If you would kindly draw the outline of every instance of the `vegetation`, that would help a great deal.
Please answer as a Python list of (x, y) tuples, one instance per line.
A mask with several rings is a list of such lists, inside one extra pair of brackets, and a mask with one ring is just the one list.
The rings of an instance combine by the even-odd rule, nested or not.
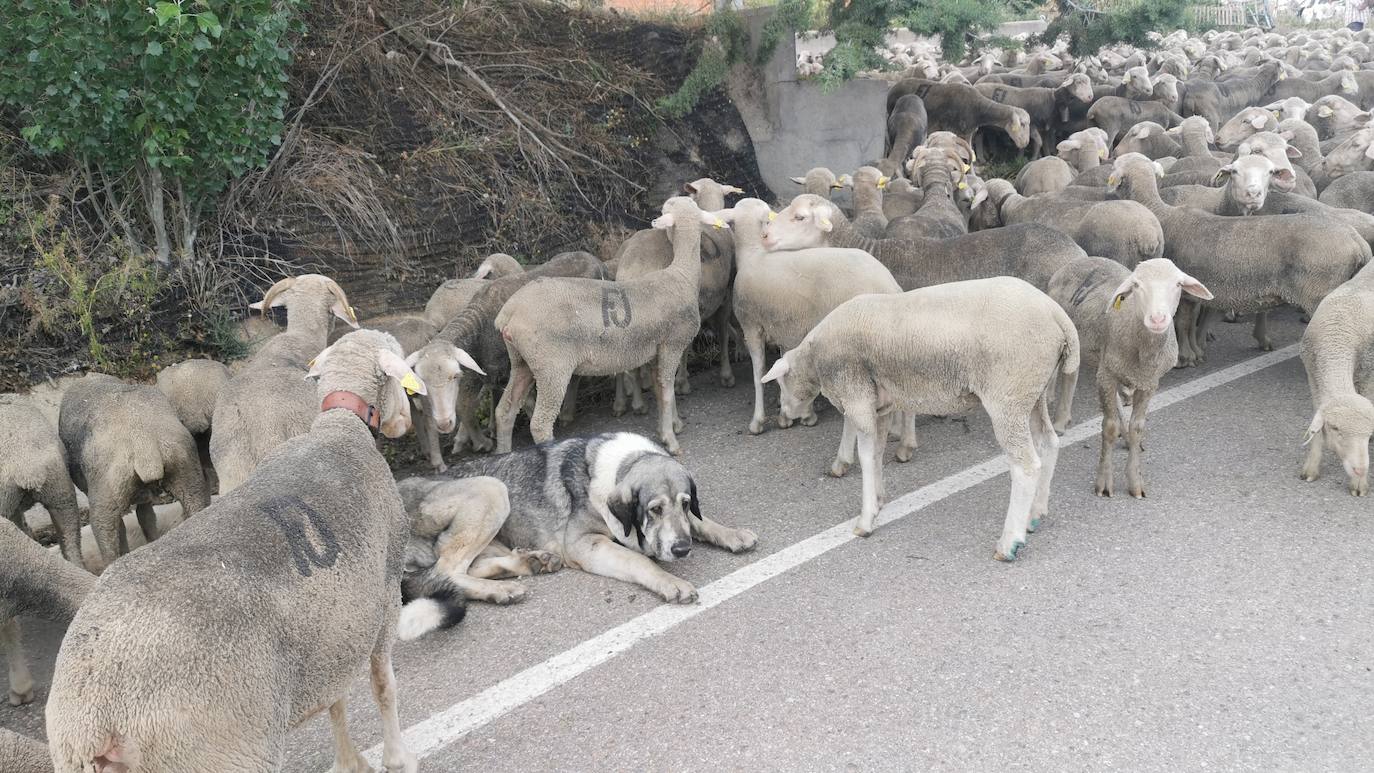
[(1150, 32), (1193, 28), (1194, 21), (1188, 0), (1126, 0), (1103, 5), (1100, 13), (1086, 10), (1065, 0), (1059, 0), (1059, 14), (1041, 35), (1040, 39), (1047, 42), (1067, 37), (1070, 52), (1077, 56), (1094, 54), (1102, 47), (1116, 43), (1127, 43), (1139, 47), (1152, 47), (1153, 43), (1147, 38)]

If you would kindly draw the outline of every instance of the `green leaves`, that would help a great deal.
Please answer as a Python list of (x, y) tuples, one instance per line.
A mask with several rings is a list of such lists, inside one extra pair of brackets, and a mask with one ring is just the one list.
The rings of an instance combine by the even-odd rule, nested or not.
[(158, 27), (164, 26), (168, 22), (181, 15), (181, 8), (179, 4), (174, 2), (158, 2), (153, 9)]
[(163, 52), (163, 45), (158, 41), (154, 40), (148, 42), (145, 49), (147, 55), (156, 57), (161, 55)]

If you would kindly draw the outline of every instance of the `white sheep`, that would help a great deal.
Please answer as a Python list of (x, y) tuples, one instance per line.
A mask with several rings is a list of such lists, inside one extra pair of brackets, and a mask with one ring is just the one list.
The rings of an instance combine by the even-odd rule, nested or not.
[(40, 411), (35, 401), (27, 396), (0, 394), (0, 520), (8, 519), (25, 532), (30, 532), (23, 516), (27, 507), (36, 502), (45, 507), (58, 534), (63, 556), (74, 564), (83, 565), (80, 534), (81, 518), (75, 491), (68, 467), (68, 457), (56, 428)]
[(763, 380), (780, 382), (784, 414), (795, 417), (820, 393), (841, 409), (855, 429), (863, 475), (863, 502), (854, 533), (870, 535), (884, 494), (881, 453), (892, 411), (953, 416), (983, 405), (1009, 461), (1012, 489), (1002, 536), (993, 557), (1011, 561), (1048, 511), (1048, 496), (1060, 445), (1051, 424), (1046, 396), (1059, 375), (1078, 371), (1080, 342), (1071, 320), (1053, 300), (1019, 278), (999, 277), (943, 284), (903, 293), (858, 296), (837, 308), (775, 363)]
[(1309, 447), (1300, 477), (1306, 481), (1315, 481), (1319, 477), (1324, 448), (1328, 448), (1336, 454), (1347, 473), (1350, 494), (1363, 497), (1368, 491), (1369, 441), (1374, 432), (1374, 407), (1369, 399), (1374, 393), (1374, 308), (1374, 271), (1367, 267), (1326, 296), (1313, 314), (1302, 338), (1300, 354), (1307, 373), (1315, 413), (1302, 442)]

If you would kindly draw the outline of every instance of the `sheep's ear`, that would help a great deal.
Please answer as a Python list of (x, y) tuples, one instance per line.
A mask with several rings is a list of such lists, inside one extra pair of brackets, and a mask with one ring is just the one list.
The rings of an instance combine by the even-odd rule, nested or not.
[(318, 354), (308, 363), (309, 369), (305, 379), (315, 378), (319, 378), (322, 372), (323, 367), (333, 348), (333, 344), (323, 350)]
[(1134, 135), (1137, 139), (1145, 139), (1149, 137), (1152, 132), (1152, 127), (1148, 125), (1142, 125), (1135, 130)]
[(836, 211), (834, 207), (818, 207), (814, 214), (817, 225), (820, 230), (827, 233), (831, 232), (833, 228), (832, 218)]
[(1165, 175), (1165, 170), (1162, 164), (1157, 161), (1153, 161), (1152, 165), (1154, 168), (1155, 174), (1157, 178), (1163, 178)]
[[(1287, 141), (1292, 141), (1296, 136), (1294, 130), (1286, 130), (1279, 133), (1279, 136)], [(1290, 147), (1288, 151), (1296, 151), (1296, 148)], [(1294, 158), (1301, 157), (1300, 152), (1298, 156), (1291, 156), (1291, 152), (1289, 156)]]
[(803, 177), (795, 176), (791, 176), (789, 179), (795, 183), (801, 185), (805, 185), (807, 180)]
[(1321, 118), (1329, 118), (1334, 114), (1334, 110), (1328, 105), (1320, 105), (1317, 110), (1317, 116)]
[(1258, 115), (1253, 116), (1250, 122), (1255, 129), (1263, 129), (1268, 121), (1268, 117), (1265, 115)]
[(338, 318), (354, 329), (359, 329), (360, 325), (357, 319), (356, 312), (351, 306), (346, 306), (341, 300), (337, 300), (331, 306), (331, 312)]
[(691, 196), (696, 195), (699, 191), (693, 183), (688, 182), (683, 184), (682, 189), (684, 195)]
[(970, 206), (975, 209), (978, 208), (981, 203), (987, 200), (988, 194), (985, 186), (981, 186), (977, 188)]
[(736, 194), (745, 194), (744, 190), (738, 187), (731, 185), (723, 185), (722, 188), (723, 194), (727, 195)]
[(489, 275), (492, 272), (493, 268), (489, 263), (484, 262), (473, 274), (473, 278), (478, 279), (483, 279)]
[(378, 363), (382, 370), (387, 376), (397, 379), (408, 394), (416, 394), (423, 395), (427, 393), (425, 385), (414, 373), (410, 366), (397, 354), (387, 349), (381, 349), (378, 353)]
[(1229, 179), (1235, 170), (1234, 165), (1228, 164), (1218, 169), (1211, 181), (1213, 186), (1218, 186)]
[(1131, 274), (1117, 287), (1113, 294), (1112, 309), (1114, 310), (1119, 309), (1121, 305), (1134, 291), (1136, 287), (1136, 279), (1134, 274)]
[(843, 174), (838, 177), (835, 187), (838, 188), (853, 188), (854, 184), (852, 176), (848, 174)]
[(767, 383), (779, 379), (787, 374), (790, 370), (790, 365), (785, 357), (778, 359), (770, 369), (763, 377), (761, 383)]
[(675, 218), (671, 213), (665, 213), (651, 221), (651, 227), (655, 229), (664, 230), (669, 229), (673, 227)]
[(472, 356), (463, 349), (458, 347), (454, 347), (454, 355), (460, 366), (465, 367), (484, 376), (488, 374), (481, 368)]
[(1187, 274), (1180, 274), (1180, 288), (1188, 294), (1203, 300), (1212, 300), (1214, 296), (1201, 282)]
[(414, 368), (421, 356), (422, 352), (418, 349), (405, 357), (405, 362), (407, 366)]
[(1314, 415), (1303, 437), (1302, 444), (1304, 446), (1308, 445), (1322, 429), (1324, 424), (1324, 420), (1321, 412), (1319, 409)]
[(725, 209), (715, 212), (700, 212), (700, 218), (702, 223), (717, 229), (728, 228), (734, 219), (735, 214), (733, 209)]
[(1292, 191), (1296, 186), (1296, 177), (1291, 169), (1283, 168), (1275, 168), (1271, 173), (1278, 188), (1284, 191)]

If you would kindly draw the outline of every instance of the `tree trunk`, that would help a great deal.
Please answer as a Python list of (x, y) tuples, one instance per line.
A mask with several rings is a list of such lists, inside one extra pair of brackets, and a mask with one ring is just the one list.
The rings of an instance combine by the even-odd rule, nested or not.
[(162, 175), (160, 168), (152, 167), (147, 169), (146, 175), (140, 175), (143, 182), (146, 209), (154, 231), (156, 246), (155, 258), (160, 264), (170, 265), (171, 245), (167, 228)]

